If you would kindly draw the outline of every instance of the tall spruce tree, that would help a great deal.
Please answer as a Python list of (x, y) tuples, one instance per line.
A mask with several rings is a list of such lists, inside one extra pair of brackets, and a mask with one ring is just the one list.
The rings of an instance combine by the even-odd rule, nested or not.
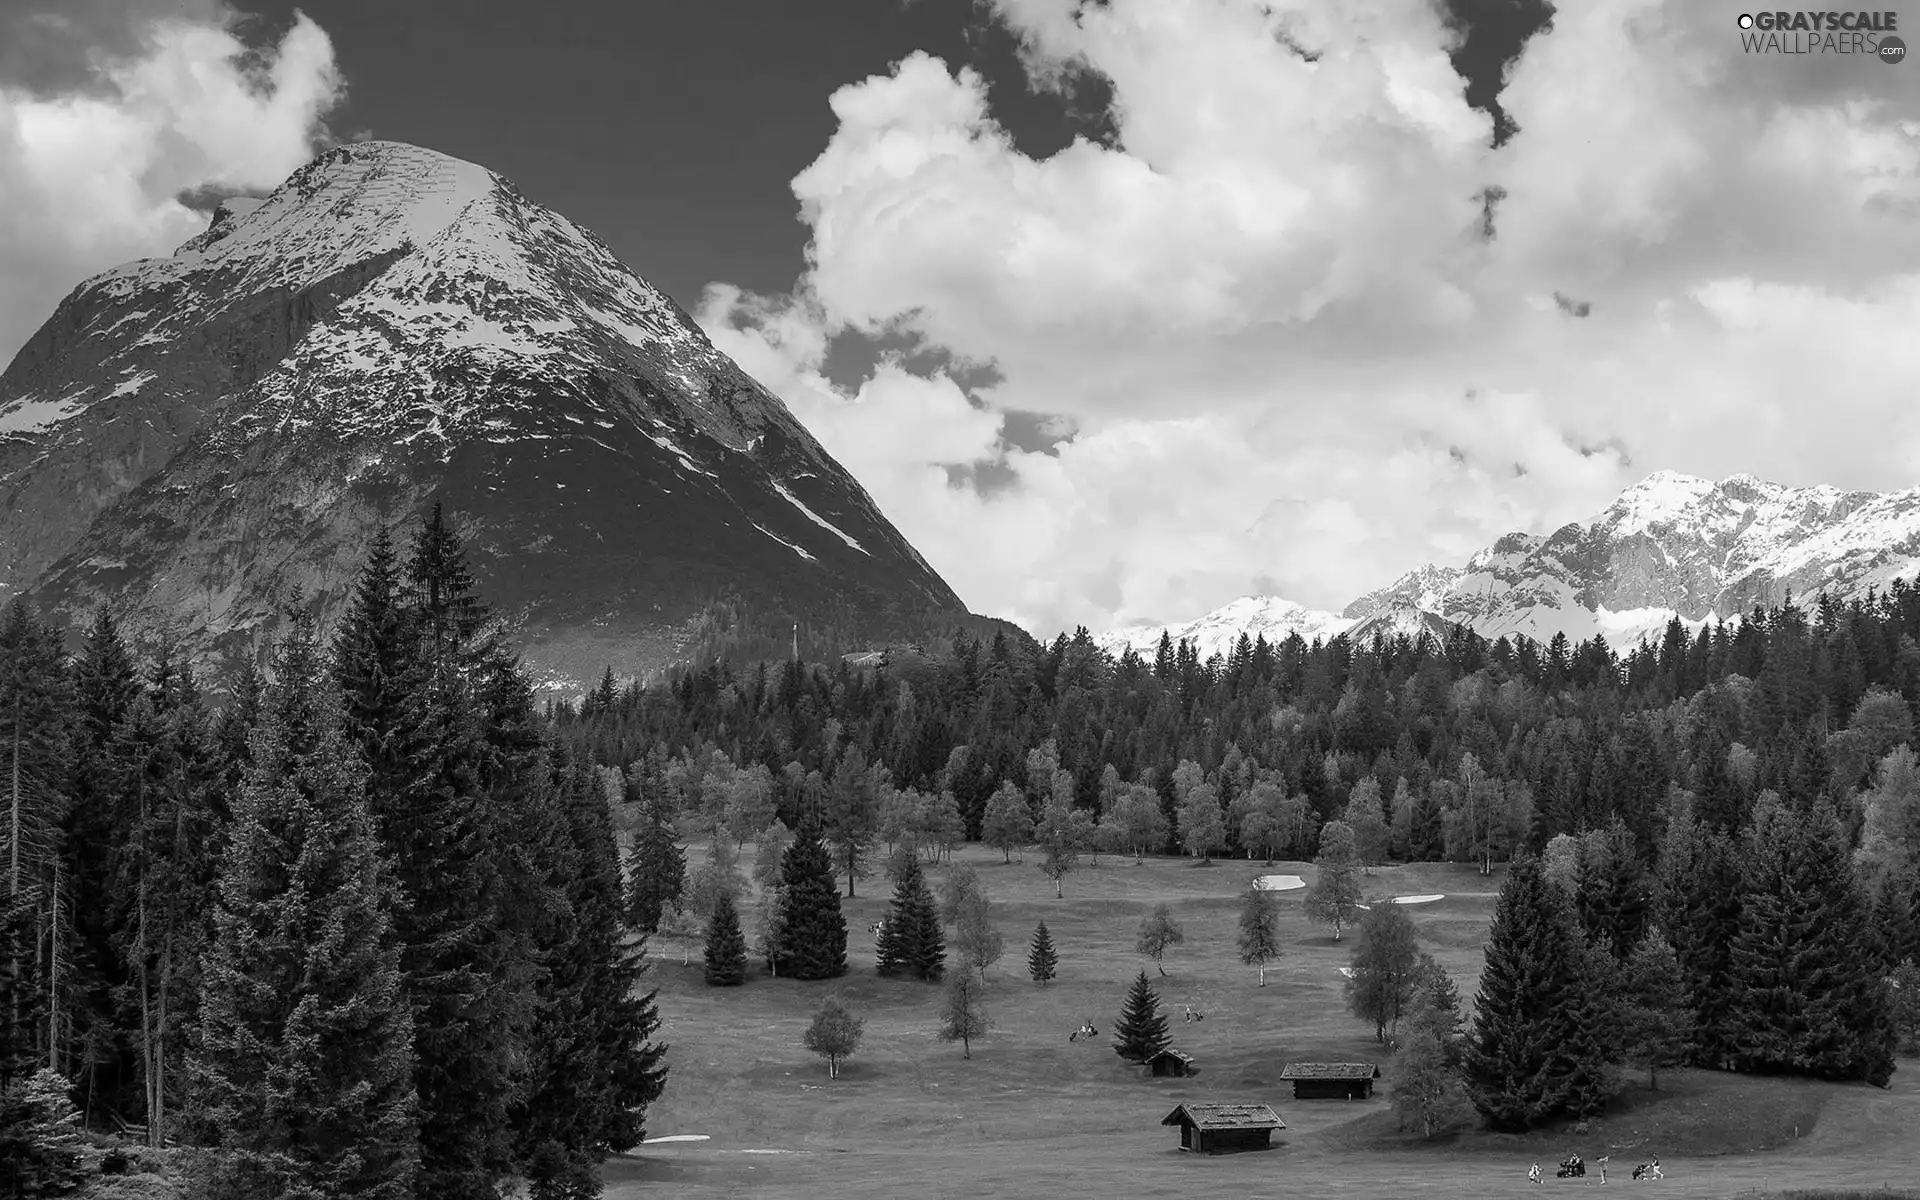
[(816, 826), (809, 823), (801, 828), (783, 861), (782, 873), (786, 902), (782, 915), (780, 943), (775, 956), (777, 974), (800, 980), (821, 980), (846, 974), (846, 925), (831, 861)]
[(548, 953), (548, 972), (541, 991), (547, 1011), (533, 1038), (536, 1083), (516, 1112), (517, 1154), (535, 1200), (563, 1200), (598, 1195), (597, 1166), (607, 1154), (624, 1152), (642, 1141), (646, 1111), (664, 1088), (666, 1047), (648, 1041), (660, 1026), (653, 994), (635, 994), (645, 965), (642, 946), (627, 943), (622, 925), (619, 869), (610, 818), (600, 784), (590, 768), (553, 753), (549, 786), (573, 844), (572, 870), (564, 889), (573, 937)]
[(1579, 918), (1587, 936), (1600, 940), (1616, 962), (1624, 962), (1639, 942), (1647, 922), (1651, 888), (1631, 832), (1617, 816), (1607, 828), (1590, 832), (1582, 838), (1576, 873), (1575, 894)]
[(414, 541), (404, 570), (384, 539), (377, 538), (334, 646), (334, 674), (345, 697), (346, 730), (369, 764), (367, 799), (402, 895), (394, 920), (415, 1028), (416, 1083), (420, 1107), (419, 1194), (423, 1200), (490, 1200), (514, 1162), (510, 1107), (525, 1084), (525, 1041), (533, 1016), (532, 992), (538, 961), (502, 910), (503, 901), (525, 890), (511, 876), (514, 808), (490, 802), (485, 777), (491, 754), (484, 710), (475, 695), (498, 656), (458, 540), (437, 504)]
[(145, 758), (153, 752), (151, 723), (131, 727), (143, 690), (137, 666), (109, 612), (97, 611), (73, 663), (75, 714), (72, 730), (71, 802), (64, 815), (62, 841), (66, 871), (75, 896), (109, 901), (73, 905), (69, 977), (74, 984), (66, 993), (60, 1060), (79, 1067), (89, 1093), (104, 1111), (126, 1119), (139, 1113), (139, 1053), (134, 1012), (126, 1001), (134, 992), (126, 958), (118, 948), (136, 917), (117, 878), (133, 849), (129, 843), (143, 819), (139, 809), (146, 799)]
[(733, 895), (723, 892), (715, 904), (707, 928), (704, 955), (705, 979), (709, 986), (738, 986), (746, 982), (746, 945)]
[(128, 821), (115, 857), (114, 892), (119, 901), (113, 946), (127, 980), (116, 992), (118, 1019), (138, 1055), (139, 1111), (151, 1145), (165, 1144), (178, 1100), (183, 1100), (185, 1036), (196, 1020), (200, 957), (211, 932), (218, 880), (216, 850), (224, 838), (215, 803), (220, 765), (191, 673), (176, 664), (163, 646), (146, 680), (148, 689), (116, 732), (114, 756), (127, 770), (121, 784)]
[(392, 896), (364, 800), (364, 771), (341, 732), (337, 698), (322, 677), (306, 617), (296, 615), (252, 750), (253, 766), (240, 795), (223, 865), (214, 936), (206, 961), (196, 1050), (190, 1058), (197, 1100), (218, 1138), (215, 1165), (203, 1186), (209, 1200), (269, 1194), (404, 1199), (412, 1194), (418, 1149), (409, 1015), (388, 914)]
[[(631, 927), (644, 936), (656, 932), (664, 911), (680, 902), (686, 890), (687, 877), (685, 853), (673, 828), (670, 817), (658, 799), (645, 802), (641, 821), (635, 831), (628, 859), (631, 885), (628, 918)], [(631, 798), (637, 790), (631, 777), (628, 782), (628, 794)]]
[(1028, 959), (1029, 974), (1033, 981), (1044, 986), (1057, 976), (1057, 957), (1046, 922), (1042, 921), (1037, 925), (1032, 938)]
[(1843, 833), (1823, 801), (1804, 813), (1777, 802), (1757, 803), (1749, 844), (1749, 887), (1742, 924), (1732, 947), (1732, 971), (1736, 982), (1734, 1058), (1738, 1069), (1762, 1073), (1802, 1073), (1829, 1079), (1864, 1079), (1882, 1086), (1891, 1078), (1894, 1040), (1885, 989), (1867, 942), (1867, 915), (1855, 885)]
[(4, 869), (6, 946), (1, 947), (7, 992), (0, 1046), (0, 1069), (19, 1079), (39, 1065), (63, 1068), (64, 997), (71, 984), (63, 969), (71, 965), (71, 905), (65, 901), (69, 883), (62, 868), (62, 827), (71, 799), (71, 741), (72, 687), (58, 630), (37, 620), (25, 602), (15, 599), (0, 614), (0, 783), (5, 790), (6, 812), (0, 826), (0, 869)]
[(1672, 818), (1660, 867), (1657, 909), (1659, 925), (1668, 937), (1682, 968), (1692, 1013), (1692, 1063), (1718, 1069), (1728, 1064), (1739, 1023), (1733, 1012), (1736, 991), (1730, 950), (1741, 927), (1742, 898), (1746, 888), (1744, 869), (1731, 840), (1712, 826), (1694, 821), (1683, 812)]
[(1537, 859), (1526, 855), (1514, 861), (1497, 902), (1465, 1060), (1469, 1097), (1490, 1128), (1519, 1132), (1556, 1114), (1587, 1115), (1604, 1103), (1607, 1065), (1604, 1047), (1596, 1044), (1595, 1024), (1605, 1027), (1590, 985), (1581, 975), (1586, 962), (1572, 916), (1562, 898), (1547, 883)]
[(1143, 1062), (1167, 1047), (1171, 1041), (1168, 1019), (1159, 1009), (1159, 999), (1143, 969), (1132, 984), (1115, 1027), (1114, 1049), (1122, 1058), (1135, 1063)]
[(945, 964), (945, 941), (937, 906), (916, 857), (910, 855), (902, 862), (901, 871), (877, 946), (877, 972), (882, 975), (904, 974), (919, 979), (937, 981), (943, 976)]

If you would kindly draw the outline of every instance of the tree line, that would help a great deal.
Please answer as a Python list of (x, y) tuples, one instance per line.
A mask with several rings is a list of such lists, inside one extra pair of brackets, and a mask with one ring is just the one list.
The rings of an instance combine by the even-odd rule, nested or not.
[(52, 1179), (75, 1154), (61, 1128), (134, 1129), (151, 1144), (189, 1146), (193, 1195), (492, 1198), (507, 1178), (526, 1179), (536, 1197), (596, 1196), (599, 1159), (636, 1144), (666, 1074), (652, 994), (640, 994), (644, 946), (626, 931), (627, 899), (603, 773), (551, 730), (515, 657), (494, 635), (457, 540), (437, 508), (416, 532), (404, 562), (384, 531), (372, 547), (342, 625), (324, 645), (301, 604), (263, 671), (248, 670), (216, 713), (191, 669), (162, 644), (141, 656), (102, 611), (74, 653), (19, 600), (0, 617), (0, 754), (5, 755), (4, 921), (0, 923), (0, 1092), (7, 1096), (5, 1137)]

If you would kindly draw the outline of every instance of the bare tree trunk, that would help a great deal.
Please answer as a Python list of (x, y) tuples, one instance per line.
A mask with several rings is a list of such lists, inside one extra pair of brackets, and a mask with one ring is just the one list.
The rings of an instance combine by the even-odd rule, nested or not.
[[(17, 903), (20, 890), (20, 839), (22, 820), (22, 788), (21, 771), (22, 743), (20, 694), (16, 691), (13, 708), (13, 733), (11, 749), (9, 902)], [(13, 994), (11, 1018), (16, 1028), (20, 1022), (20, 996), (17, 988)], [(16, 979), (20, 973), (18, 947), (15, 942), (15, 951), (10, 964), (11, 973)]]
[(11, 757), (10, 820), (10, 897), (17, 897), (20, 890), (20, 846), (23, 798), (22, 775), (22, 720), (20, 695), (16, 692), (14, 703)]
[(57, 1071), (61, 1070), (60, 1040), (61, 1009), (60, 1005), (61, 931), (61, 896), (62, 890), (61, 865), (57, 854), (53, 860), (53, 883), (50, 899), (50, 941), (47, 973), (49, 1005), (48, 1028), (48, 1066)]
[(172, 934), (170, 930), (162, 949), (156, 1028), (156, 1051), (154, 1058), (153, 1106), (148, 1120), (150, 1144), (157, 1148), (165, 1145), (166, 1095), (166, 1053), (168, 1041), (169, 1001), (172, 972)]

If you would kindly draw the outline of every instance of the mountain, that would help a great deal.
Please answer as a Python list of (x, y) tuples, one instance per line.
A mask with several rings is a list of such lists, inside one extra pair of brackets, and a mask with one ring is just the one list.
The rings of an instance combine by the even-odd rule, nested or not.
[(590, 231), (535, 203), (493, 171), (425, 149), (368, 141), (324, 152), (264, 199), (229, 199), (173, 257), (126, 263), (79, 284), (0, 376), (0, 586), (77, 621), (104, 603), (134, 627), (169, 628), (190, 648), (232, 660), (248, 653), (298, 595), (324, 622), (335, 615), (376, 526), (404, 523), (441, 501), (466, 541), (478, 583), (526, 648), (530, 666), (554, 681), (645, 670), (672, 660), (701, 604), (722, 591), (881, 636), (933, 614), (965, 612), (957, 596), (775, 397), (714, 347), (686, 313), (618, 260)]
[[(1242, 629), (1276, 639), (1296, 630), (1307, 640), (1340, 632), (1369, 641), (1374, 631), (1444, 630), (1452, 623), (1466, 624), (1485, 636), (1524, 635), (1543, 641), (1562, 631), (1575, 642), (1601, 633), (1618, 649), (1659, 633), (1675, 615), (1695, 628), (1715, 618), (1734, 619), (1791, 595), (1808, 596), (1823, 591), (1843, 601), (1920, 572), (1920, 487), (1893, 493), (1845, 492), (1829, 487), (1792, 488), (1741, 474), (1716, 482), (1663, 470), (1630, 488), (1593, 520), (1568, 524), (1549, 535), (1509, 533), (1459, 567), (1424, 565), (1347, 605), (1337, 617), (1266, 597), (1245, 597), (1190, 624), (1164, 627), (1173, 637), (1203, 633), (1201, 653), (1230, 648)], [(1102, 644), (1152, 648), (1162, 627), (1108, 633)]]
[(1305, 608), (1289, 600), (1248, 595), (1190, 623), (1165, 626), (1142, 626), (1096, 635), (1094, 641), (1114, 656), (1129, 646), (1143, 657), (1151, 660), (1164, 633), (1176, 644), (1183, 640), (1192, 642), (1202, 661), (1216, 652), (1226, 657), (1243, 631), (1250, 637), (1264, 636), (1269, 642), (1279, 642), (1297, 631), (1304, 640), (1329, 639), (1350, 628), (1355, 622), (1338, 614)]

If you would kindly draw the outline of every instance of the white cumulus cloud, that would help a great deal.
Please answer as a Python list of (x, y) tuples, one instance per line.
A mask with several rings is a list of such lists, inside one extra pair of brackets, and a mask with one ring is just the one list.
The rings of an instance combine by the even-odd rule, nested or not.
[[(1092, 68), (1112, 82), (1115, 146), (1081, 142), (1043, 161), (1022, 154), (994, 119), (982, 79), (921, 53), (831, 96), (838, 130), (792, 186), (811, 234), (810, 267), (788, 302), (715, 291), (700, 318), (722, 345), (786, 398), (974, 609), (1017, 619), (1035, 631), (1192, 617), (1252, 590), (1332, 609), (1424, 561), (1453, 562), (1515, 528), (1542, 531), (1594, 514), (1620, 489), (1658, 468), (1876, 489), (1913, 486), (1920, 467), (1920, 75), (1867, 58), (1802, 61), (1743, 54), (1731, 5), (1718, 0), (1600, 0), (1563, 6), (1511, 68), (1501, 101), (1520, 131), (1499, 149), (1449, 64), (1450, 36), (1426, 1), (996, 0), (994, 13), (1022, 38), (1037, 80)], [(847, 330), (905, 333), (998, 374), (970, 403), (952, 380), (887, 364), (851, 395), (820, 373), (829, 340)], [(1000, 412), (1064, 413), (1081, 432), (1055, 454), (1022, 452), (993, 436)], [(997, 459), (1012, 483), (982, 491), (950, 485), (941, 463)], [(1555, 296), (1591, 306), (1575, 318)]]
[[(205, 227), (206, 217), (180, 201), (180, 194), (204, 188), (237, 192), (273, 187), (312, 154), (325, 114), (342, 98), (343, 88), (328, 35), (302, 14), (273, 46), (249, 47), (236, 32), (237, 14), (221, 6), (175, 4), (146, 15), (129, 5), (123, 45), (94, 46), (81, 73), (50, 84), (0, 76), (0, 279), (0, 363), (6, 362), (49, 314), (46, 298), (62, 296), (78, 280), (124, 260), (164, 254)], [(32, 28), (48, 37), (89, 34), (56, 7), (35, 15)]]

